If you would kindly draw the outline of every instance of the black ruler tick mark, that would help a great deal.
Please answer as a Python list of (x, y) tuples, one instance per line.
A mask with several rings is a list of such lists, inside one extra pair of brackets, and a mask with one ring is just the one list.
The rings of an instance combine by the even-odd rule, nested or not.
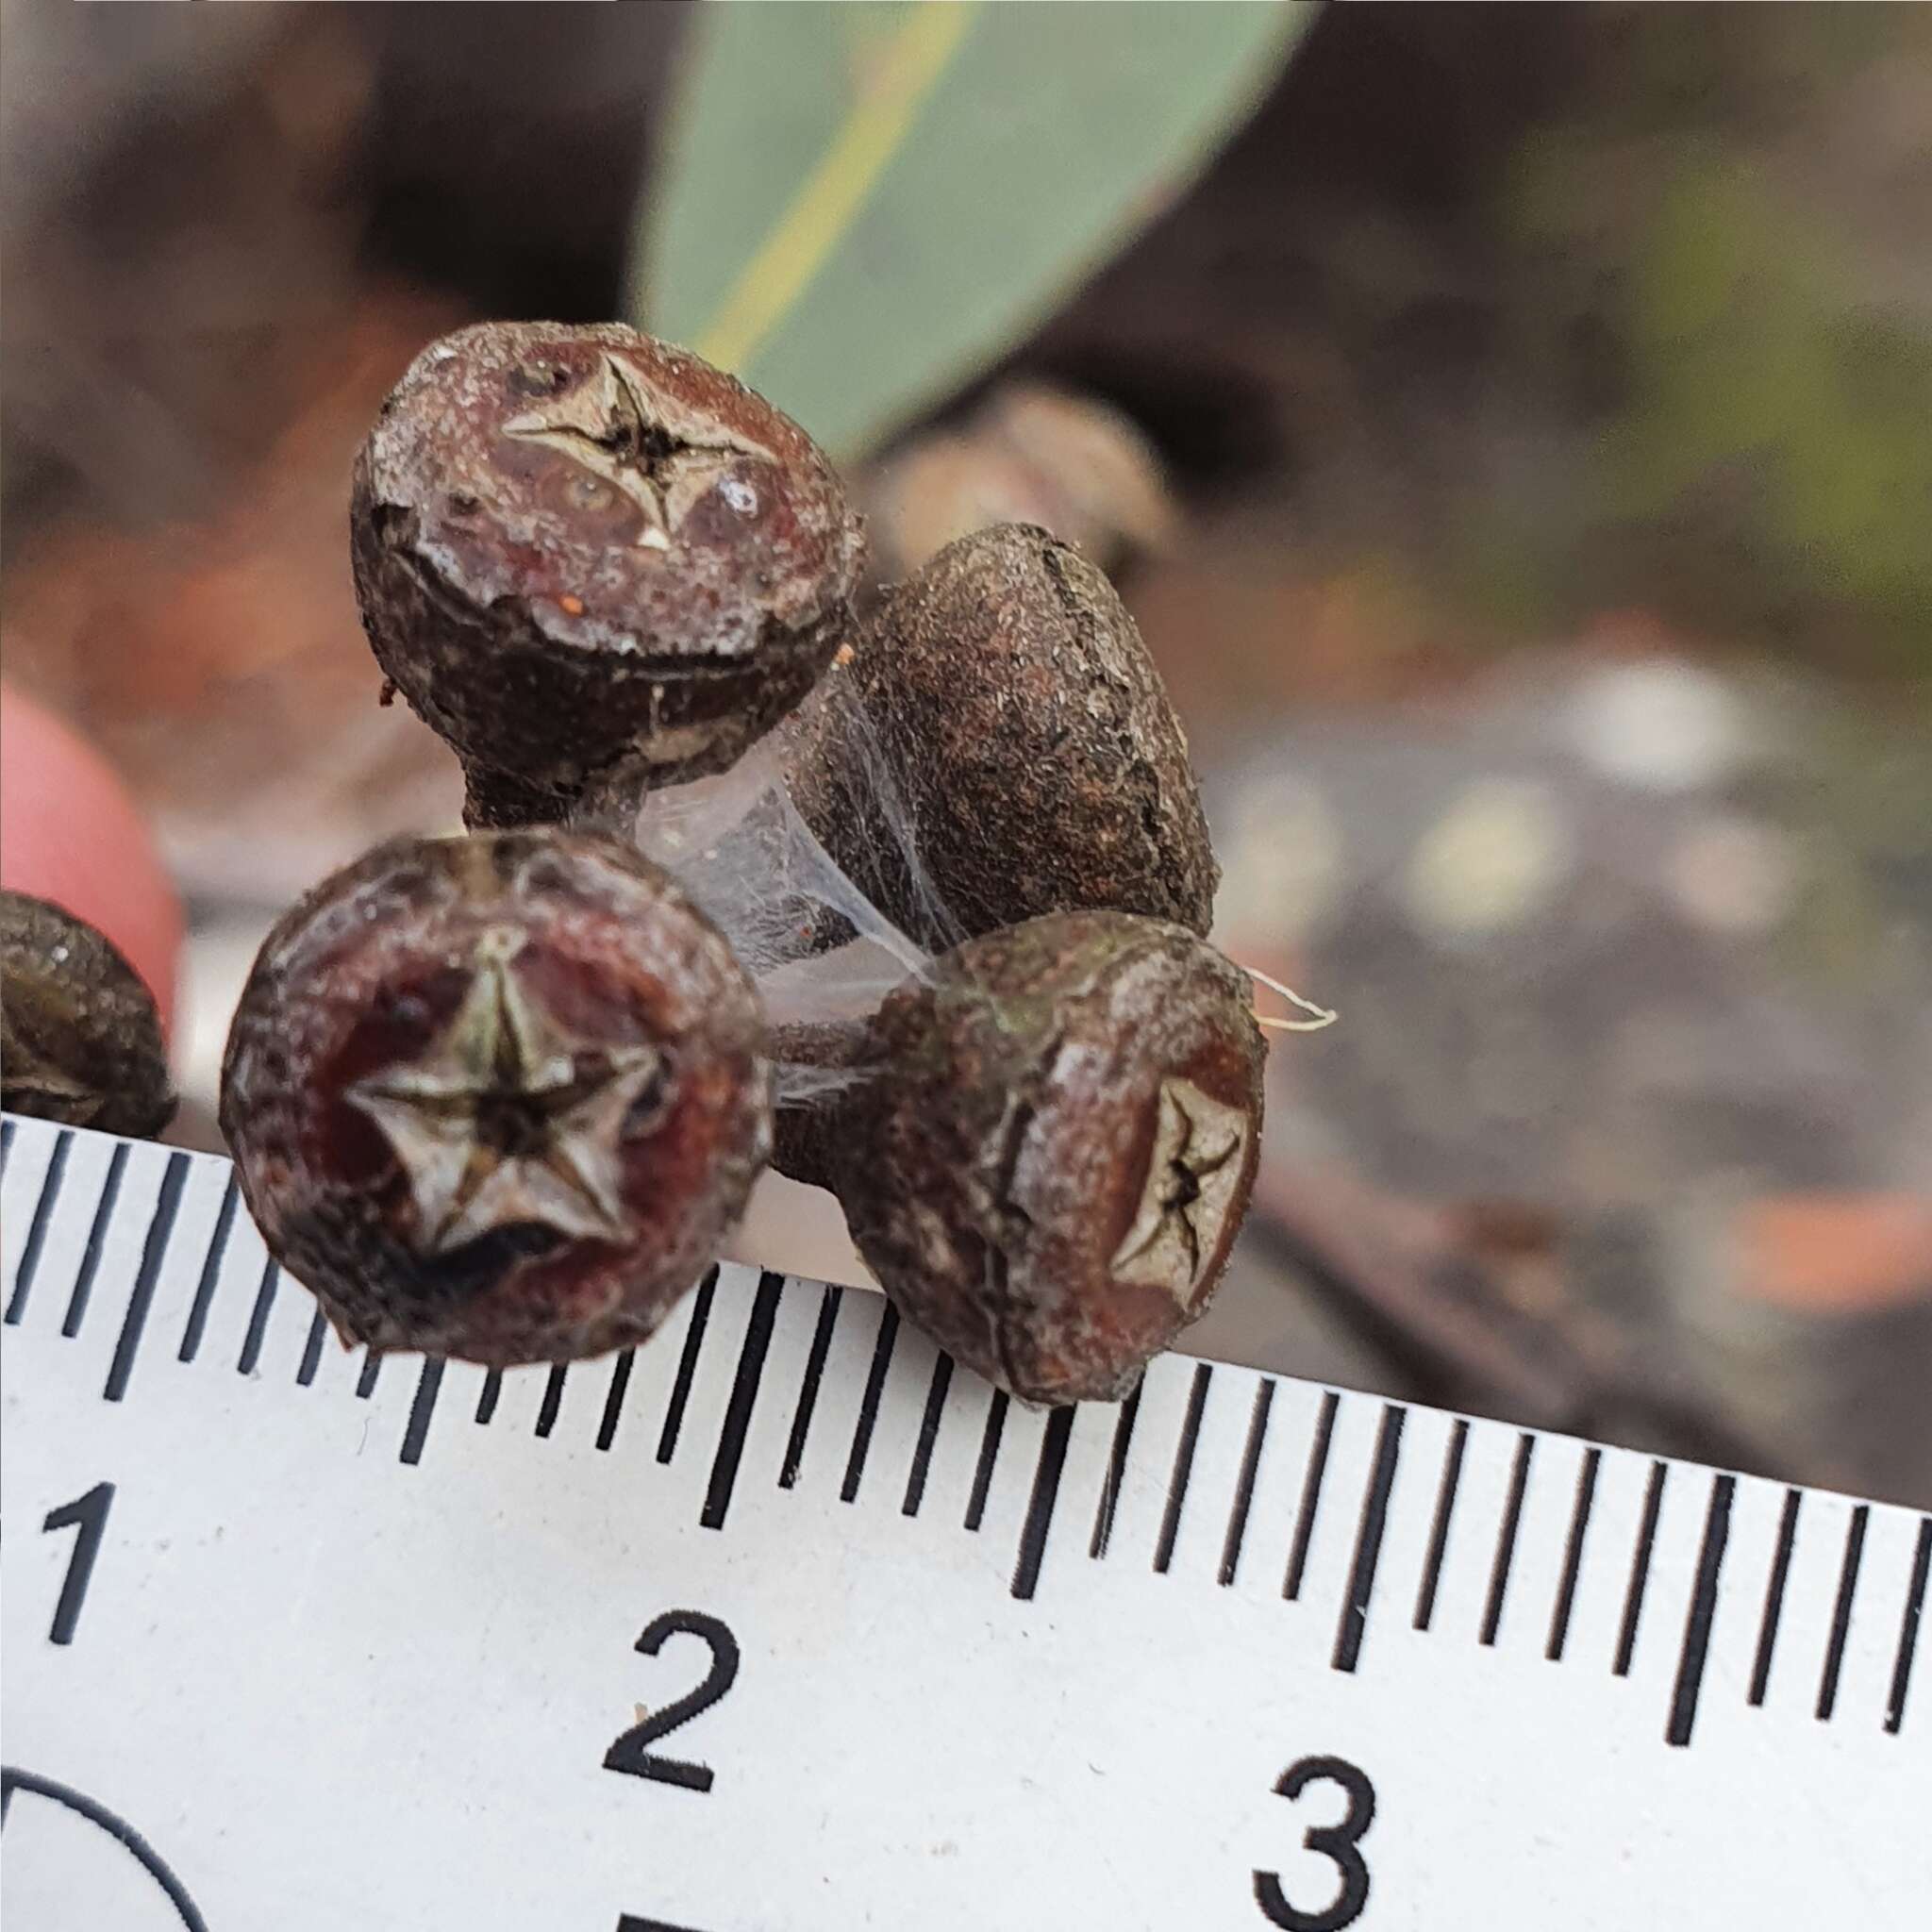
[(613, 1363), (610, 1380), (595, 1441), (596, 1449), (608, 1452), (612, 1446), (621, 1418), (623, 1406), (634, 1365), (635, 1348), (626, 1348), (618, 1354)]
[(908, 1517), (916, 1516), (922, 1502), (954, 1368), (953, 1358), (942, 1351), (936, 1357), (902, 1506), (902, 1513)]
[(407, 1465), (416, 1465), (421, 1461), (445, 1368), (444, 1358), (431, 1356), (424, 1360), (400, 1451), (400, 1461)]
[(1339, 1396), (1331, 1390), (1323, 1394), (1306, 1474), (1282, 1595), (1291, 1601), (1298, 1596), (1303, 1581), (1325, 1474)]
[(4, 1319), (5, 1324), (16, 1324), (22, 1320), (44, 1244), (54, 1208), (60, 1192), (73, 1137), (71, 1130), (63, 1129), (57, 1136), (30, 1224)]
[(176, 1357), (183, 1363), (192, 1362), (198, 1352), (225, 1259), (239, 1205), (239, 1179), (231, 1171), (219, 1210), (215, 1229), (202, 1267)]
[(1447, 1546), (1469, 1432), (1467, 1420), (1455, 1421), (1445, 1456), (1413, 1619), (1413, 1628), (1425, 1632), (1430, 1628)]
[(1024, 1601), (1034, 1596), (1042, 1564), (1075, 1410), (1072, 1405), (1053, 1409), (1043, 1433), (1035, 1477), (1022, 1533), (1011, 1587), (1011, 1595)]
[(1580, 1467), (1576, 1493), (1566, 1543), (1564, 1560), (1545, 1653), (1548, 1661), (1560, 1661), (1565, 1647), (1583, 1557), (1586, 1538), (1601, 1461), (1601, 1449), (1592, 1446), (1586, 1449)]
[(486, 1374), (479, 1394), (475, 1419), (478, 1424), (488, 1424), (491, 1420), (499, 1402), (502, 1389), (502, 1371), (491, 1367)]
[(899, 1319), (896, 1307), (888, 1301), (883, 1308), (840, 1493), (841, 1502), (852, 1503), (857, 1497), (898, 1331)]
[(1170, 1569), (1212, 1374), (1211, 1365), (1198, 1362), (1193, 1373), (1153, 1562), (1154, 1571), (1163, 1574)]
[(725, 1411), (700, 1518), (701, 1526), (719, 1530), (725, 1519), (774, 1325), (784, 1280), (780, 1274), (767, 1271), (761, 1274)]
[(382, 1363), (382, 1357), (372, 1348), (365, 1351), (364, 1360), (358, 1380), (355, 1392), (358, 1398), (366, 1399), (372, 1394), (376, 1385)]
[(132, 1144), (122, 1141), (114, 1146), (61, 1328), (62, 1337), (74, 1339), (81, 1330)]
[(1690, 1740), (1715, 1607), (1720, 1573), (1728, 1536), (1730, 1514), (1737, 1479), (1728, 1474), (1714, 1476), (1666, 1733), (1666, 1741), (1673, 1746), (1688, 1746)]
[(144, 1243), (142, 1254), (104, 1391), (104, 1399), (116, 1403), (124, 1399), (140, 1346), (190, 1166), (189, 1156), (178, 1151), (170, 1156)]
[(1927, 1589), (1928, 1572), (1932, 1572), (1932, 1516), (1921, 1519), (1888, 1698), (1883, 1728), (1890, 1734), (1900, 1733)]
[(1869, 1505), (1856, 1505), (1850, 1518), (1832, 1624), (1816, 1708), (1818, 1720), (1826, 1721), (1833, 1716), (1869, 1516)]
[(555, 1362), (549, 1368), (534, 1427), (534, 1434), (539, 1439), (547, 1439), (553, 1432), (559, 1414), (567, 1378), (568, 1363)]
[(1090, 1543), (1090, 1557), (1098, 1558), (1106, 1556), (1110, 1541), (1128, 1454), (1137, 1422), (1142, 1385), (1138, 1382), (1122, 1405), (1116, 1422), (1108, 1466)]
[(837, 1286), (824, 1287), (778, 1478), (778, 1486), (787, 1490), (795, 1486), (842, 1297), (842, 1290)]
[(313, 1312), (304, 1349), (296, 1374), (296, 1386), (307, 1387), (312, 1384), (318, 1372), (326, 1328), (325, 1320), (319, 1306)]
[(687, 1332), (655, 1456), (659, 1464), (669, 1464), (675, 1452), (716, 1290), (718, 1272), (715, 1266), (705, 1274), (697, 1290), (691, 1323)]
[(965, 1530), (977, 1532), (983, 1522), (1008, 1407), (1008, 1398), (1003, 1391), (994, 1390), (991, 1393), (974, 1479), (964, 1520)]
[(1613, 1674), (1627, 1675), (1632, 1664), (1668, 1469), (1662, 1460), (1655, 1460), (1652, 1465), (1635, 1546), (1613, 1666)]
[(1370, 1480), (1364, 1498), (1347, 1591), (1331, 1659), (1332, 1668), (1350, 1674), (1357, 1670), (1396, 1472), (1407, 1410), (1400, 1405), (1387, 1404), (1380, 1422)]
[(280, 1270), (272, 1258), (265, 1262), (237, 1365), (238, 1372), (245, 1375), (254, 1374), (258, 1364), (276, 1291)]
[(1796, 1487), (1788, 1490), (1781, 1513), (1777, 1541), (1769, 1577), (1748, 1699), (1749, 1705), (1761, 1707), (1766, 1698), (1802, 1498)]
[(1224, 1540), (1218, 1577), (1221, 1586), (1231, 1586), (1236, 1578), (1274, 1391), (1274, 1379), (1264, 1376), (1257, 1385)]
[(1535, 1439), (1528, 1431), (1521, 1432), (1512, 1465), (1509, 1486), (1492, 1564), (1490, 1587), (1478, 1641), (1485, 1646), (1493, 1646), (1498, 1635), (1524, 1500)]

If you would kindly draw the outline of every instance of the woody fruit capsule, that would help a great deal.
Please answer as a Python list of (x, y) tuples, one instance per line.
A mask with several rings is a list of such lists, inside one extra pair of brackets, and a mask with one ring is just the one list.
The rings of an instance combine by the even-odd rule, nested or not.
[(802, 429), (750, 390), (694, 356), (618, 324), (484, 323), (425, 347), (386, 400), (356, 465), (350, 514), (354, 575), (364, 628), (387, 679), (462, 759), (474, 828), (562, 822), (590, 784), (622, 762), (643, 789), (723, 771), (810, 690), (845, 633), (864, 556), (862, 527), (828, 463)]
[(614, 841), (545, 830), (395, 841), (326, 879), (275, 925), (258, 958), (229, 1034), (220, 1111), (248, 1204), (273, 1254), (315, 1293), (341, 1337), (377, 1349), (415, 1349), (498, 1365), (584, 1357), (643, 1340), (709, 1264), (739, 1216), (770, 1145), (770, 1077), (759, 1053), (763, 1021), (756, 992), (720, 935), (666, 874)]
[(176, 1108), (159, 1016), (153, 996), (119, 950), (100, 932), (64, 908), (25, 892), (0, 891), (0, 1099), (7, 1110), (135, 1137), (154, 1137), (167, 1125)]
[(1139, 628), (1106, 576), (1074, 548), (1037, 525), (995, 525), (952, 542), (882, 599), (799, 722), (788, 776), (800, 814), (854, 883), (904, 931), (930, 951), (1049, 912), (1106, 908), (1167, 920), (1207, 934), (1219, 875), (1184, 734)]
[(956, 1357), (1019, 1398), (1042, 1405), (1121, 1397), (1150, 1359), (1205, 1310), (1243, 1217), (1256, 1169), (1262, 1121), (1264, 1048), (1242, 972), (1183, 926), (1124, 913), (1053, 914), (967, 941), (886, 1000), (871, 1024), (857, 1080), (829, 1121), (823, 1148), (856, 1245), (897, 1306)]

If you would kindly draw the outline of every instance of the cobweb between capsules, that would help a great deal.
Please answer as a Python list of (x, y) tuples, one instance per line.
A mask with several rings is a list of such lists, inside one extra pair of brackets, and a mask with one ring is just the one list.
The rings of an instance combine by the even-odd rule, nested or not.
[[(830, 678), (734, 766), (723, 774), (644, 793), (620, 808), (618, 828), (644, 856), (672, 873), (724, 934), (760, 991), (778, 1054), (774, 1060), (774, 1098), (779, 1107), (808, 1107), (865, 1077), (854, 1061), (863, 1026), (887, 994), (905, 982), (929, 978), (935, 958), (896, 925), (844, 872), (803, 820), (786, 780), (802, 743), (832, 744), (870, 813), (895, 845), (925, 925), (954, 946), (969, 937), (924, 863), (917, 814), (894, 775), (877, 730), (848, 679)], [(1253, 967), (1241, 969), (1306, 1017), (1256, 1016), (1267, 1032), (1320, 1030), (1337, 1016)]]
[[(725, 773), (647, 792), (624, 808), (620, 828), (643, 856), (669, 871), (723, 933), (758, 989), (779, 1053), (774, 1061), (774, 1097), (778, 1107), (808, 1107), (862, 1077), (849, 1059), (866, 1024), (889, 991), (929, 975), (934, 956), (903, 932), (842, 870), (803, 819), (788, 789), (787, 773), (808, 730), (834, 735), (896, 845), (934, 927), (953, 942), (967, 937), (934, 886), (921, 857), (918, 825), (859, 699), (837, 678), (820, 690)], [(787, 1039), (815, 1042), (810, 1060), (786, 1054)]]

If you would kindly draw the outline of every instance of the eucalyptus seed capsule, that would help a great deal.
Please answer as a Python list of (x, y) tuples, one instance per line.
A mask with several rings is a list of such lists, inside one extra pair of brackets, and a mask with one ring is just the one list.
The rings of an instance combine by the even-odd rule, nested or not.
[(663, 784), (723, 770), (808, 692), (841, 640), (863, 558), (862, 527), (824, 458), (803, 431), (755, 393), (697, 358), (623, 325), (489, 323), (459, 330), (425, 349), (387, 400), (356, 466), (352, 503), (352, 555), (364, 627), (387, 677), (464, 761), (474, 826), (560, 821), (590, 781), (622, 758), (636, 763), (644, 783)]
[(10, 1111), (140, 1138), (158, 1136), (172, 1118), (176, 1106), (158, 1014), (153, 997), (121, 953), (97, 930), (52, 903), (9, 890), (0, 892), (0, 1103)]
[(1039, 527), (1006, 524), (952, 542), (883, 602), (801, 721), (789, 780), (803, 817), (847, 874), (892, 921), (930, 951), (1051, 911), (1105, 908), (1168, 920), (1205, 935), (1219, 874), (1185, 741), (1158, 672), (1130, 616), (1105, 576), (1071, 547)]
[(946, 1350), (1013, 1394), (1037, 1404), (1116, 1398), (1131, 1388), (1147, 1361), (1205, 1309), (1243, 1216), (1256, 1168), (1262, 1118), (1263, 1045), (1241, 971), (1185, 928), (1127, 914), (1053, 914), (969, 941), (940, 960), (930, 980), (892, 993), (874, 1020), (858, 1083), (841, 1106), (824, 1144), (855, 1243), (896, 1304)]
[(258, 957), (232, 1024), (220, 1110), (247, 1201), (273, 1253), (315, 1292), (341, 1335), (377, 1349), (420, 1349), (499, 1365), (585, 1357), (643, 1340), (710, 1263), (739, 1216), (770, 1145), (770, 1086), (758, 996), (721, 936), (666, 875), (618, 843), (544, 830), (391, 843), (324, 882), (275, 927)]

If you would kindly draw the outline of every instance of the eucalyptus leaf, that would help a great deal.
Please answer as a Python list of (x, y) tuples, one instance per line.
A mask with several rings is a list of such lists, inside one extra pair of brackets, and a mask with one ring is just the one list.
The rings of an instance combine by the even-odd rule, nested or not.
[(1008, 349), (1183, 190), (1265, 92), (1315, 9), (1295, 0), (1112, 0), (1041, 6), (945, 0), (841, 5), (744, 0), (703, 7), (693, 21), (666, 142), (640, 214), (628, 300), (633, 319), (736, 370), (847, 460), (954, 391)]

